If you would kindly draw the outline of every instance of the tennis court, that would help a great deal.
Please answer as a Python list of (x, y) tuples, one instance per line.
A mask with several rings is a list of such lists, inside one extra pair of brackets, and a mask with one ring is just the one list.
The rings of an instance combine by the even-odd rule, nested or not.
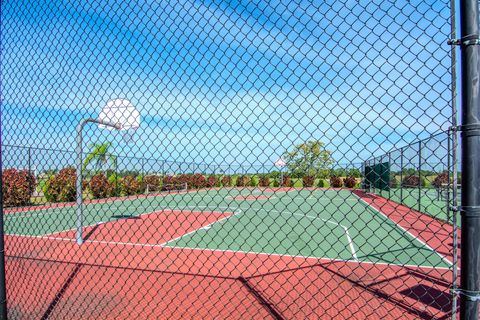
[[(232, 311), (237, 309), (239, 318), (306, 318), (315, 315), (341, 311), (343, 317), (363, 319), (366, 313), (413, 318), (423, 313), (427, 316), (448, 313), (448, 293), (430, 292), (432, 287), (443, 286), (443, 281), (451, 275), (451, 254), (448, 240), (452, 231), (435, 226), (436, 221), (423, 221), (428, 227), (418, 225), (421, 219), (409, 226), (403, 222), (411, 220), (409, 209), (381, 202), (383, 198), (373, 199), (361, 190), (272, 188), (223, 188), (166, 192), (154, 195), (97, 200), (85, 204), (84, 244), (78, 245), (75, 239), (75, 206), (71, 203), (58, 206), (12, 209), (5, 214), (6, 242), (6, 256), (10, 272), (21, 272), (25, 279), (11, 285), (34, 285), (46, 279), (58, 279), (36, 287), (36, 294), (28, 296), (11, 294), (11, 302), (31, 312), (24, 317), (63, 318), (81, 318), (156, 317), (185, 318), (203, 314), (220, 318), (231, 317)], [(445, 298), (446, 307), (431, 307), (428, 302), (408, 293), (419, 284), (431, 294), (438, 294)], [(87, 308), (79, 302), (78, 295), (106, 306)], [(291, 309), (289, 301), (318, 301), (318, 303), (306, 303), (303, 309)], [(165, 294), (150, 296), (156, 287)], [(355, 297), (356, 307), (348, 307), (352, 301), (347, 297)], [(197, 292), (192, 288), (205, 288)]]
[[(143, 198), (115, 199), (86, 204), (84, 212), (85, 226), (84, 234), (88, 234), (87, 242), (115, 246), (119, 245), (182, 248), (210, 251), (226, 251), (324, 259), (331, 259), (386, 263), (404, 265), (449, 268), (449, 262), (423, 241), (404, 229), (348, 190), (288, 190), (246, 189), (217, 189), (189, 192), (169, 193)], [(5, 217), (5, 228), (8, 235), (54, 239), (61, 241), (75, 240), (75, 206), (53, 207), (10, 212)]]

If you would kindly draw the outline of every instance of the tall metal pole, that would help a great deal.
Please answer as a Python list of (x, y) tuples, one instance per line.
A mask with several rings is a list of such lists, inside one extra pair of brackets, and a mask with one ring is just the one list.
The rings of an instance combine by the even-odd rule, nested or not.
[[(2, 174), (3, 168), (3, 150), (1, 136), (2, 138), (2, 131), (3, 127), (2, 116), (3, 109), (2, 102), (3, 98), (0, 102), (0, 319), (5, 320), (8, 318), (7, 311), (6, 279), (5, 260), (4, 232), (4, 221), (3, 198), (3, 188), (2, 190), (3, 180)], [(0, 76), (0, 94), (3, 95), (3, 77)], [(0, 28), (0, 44), (3, 48), (3, 40), (2, 31)], [(3, 17), (2, 9), (3, 7), (3, 1), (0, 4), (0, 17)], [(2, 63), (0, 66), (0, 75), (3, 75), (1, 68)], [(2, 55), (3, 50), (0, 50), (0, 55)]]
[(112, 123), (106, 121), (90, 118), (81, 120), (76, 129), (77, 133), (76, 143), (76, 220), (77, 218), (76, 225), (76, 240), (79, 245), (83, 243), (82, 229), (83, 227), (83, 215), (82, 182), (82, 168), (83, 164), (82, 155), (82, 146), (83, 138), (82, 133), (84, 126), (88, 123), (95, 123), (100, 124), (118, 129), (121, 129), (121, 125)]
[[(4, 239), (4, 222), (3, 199), (3, 183), (0, 183), (0, 208), (1, 212), (0, 217), (0, 274), (0, 319), (7, 319), (7, 310), (6, 287), (5, 262)], [(3, 156), (2, 152), (0, 150), (0, 182), (3, 181), (2, 173), (3, 169), (3, 164), (1, 160)], [(0, 126), (1, 124), (1, 117), (0, 119)]]
[(403, 164), (403, 148), (401, 148), (400, 151), (400, 203), (403, 204), (403, 169), (404, 171)]
[(479, 318), (480, 262), (480, 159), (480, 101), (479, 92), (480, 86), (479, 67), (479, 48), (478, 43), (479, 33), (478, 0), (464, 0), (460, 2), (461, 32), (461, 39), (456, 43), (461, 45), (462, 77), (462, 123), (461, 128), (462, 142), (462, 157), (461, 161), (462, 177), (461, 204), (461, 262), (460, 315), (462, 320), (475, 320)]
[[(28, 147), (27, 151), (28, 153), (28, 171), (29, 175), (32, 175), (31, 160), (31, 147)], [(29, 190), (32, 190), (33, 188), (32, 182), (29, 178)]]
[(422, 144), (421, 140), (419, 143), (418, 156), (419, 154), (418, 173), (419, 180), (418, 189), (418, 208), (419, 212), (421, 212), (421, 208), (422, 190), (422, 177), (421, 172), (422, 166), (421, 168), (422, 157), (421, 153), (422, 147), (421, 149)]

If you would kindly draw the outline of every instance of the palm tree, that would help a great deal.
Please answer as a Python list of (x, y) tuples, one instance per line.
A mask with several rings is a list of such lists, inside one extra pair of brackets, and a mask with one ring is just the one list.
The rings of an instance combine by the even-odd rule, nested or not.
[(108, 163), (109, 159), (111, 163), (115, 163), (117, 158), (114, 154), (109, 153), (109, 149), (111, 148), (112, 144), (111, 142), (107, 142), (102, 144), (89, 144), (90, 151), (84, 161), (83, 166), (83, 170), (85, 170), (87, 166), (91, 163), (95, 163), (95, 171), (98, 171), (104, 167)]

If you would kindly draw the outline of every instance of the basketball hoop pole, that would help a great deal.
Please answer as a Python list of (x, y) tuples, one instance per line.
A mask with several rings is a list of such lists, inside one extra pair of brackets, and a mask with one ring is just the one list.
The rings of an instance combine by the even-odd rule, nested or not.
[(91, 118), (87, 118), (80, 121), (76, 129), (77, 133), (76, 143), (76, 216), (77, 220), (76, 241), (80, 246), (83, 242), (82, 232), (83, 224), (83, 211), (82, 188), (82, 169), (83, 165), (82, 154), (82, 146), (83, 138), (82, 133), (84, 126), (88, 123), (95, 123), (114, 128), (119, 130), (123, 127), (118, 123), (114, 123), (102, 120), (95, 119)]

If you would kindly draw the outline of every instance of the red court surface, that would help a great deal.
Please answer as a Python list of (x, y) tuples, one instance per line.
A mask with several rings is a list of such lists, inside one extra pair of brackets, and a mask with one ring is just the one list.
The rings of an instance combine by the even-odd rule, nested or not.
[[(231, 216), (233, 213), (211, 212), (161, 211), (132, 219), (118, 220), (85, 229), (86, 242), (80, 246), (74, 242), (74, 231), (61, 232), (44, 237), (6, 235), (7, 279), (14, 279), (7, 273), (14, 273), (16, 281), (7, 283), (11, 313), (20, 312), (24, 318), (63, 319), (183, 319), (188, 318), (211, 319), (408, 319), (447, 319), (451, 314), (451, 294), (452, 270), (443, 268), (411, 267), (350, 261), (335, 261), (323, 259), (193, 248), (174, 248), (163, 245), (168, 241)], [(419, 218), (412, 210), (366, 194), (356, 193), (359, 197), (379, 210), (408, 231), (449, 257), (449, 229), (438, 221), (422, 216), (420, 222), (415, 223)], [(433, 231), (444, 236), (445, 243), (436, 242), (429, 236)], [(32, 294), (15, 294), (24, 290), (15, 290), (19, 285)], [(172, 225), (166, 226), (154, 222), (170, 220)]]
[[(30, 288), (35, 295), (14, 295), (19, 290), (13, 290), (9, 298), (11, 310), (25, 310), (36, 315), (49, 314), (49, 319), (71, 318), (82, 319), (178, 319), (186, 318), (233, 319), (331, 319), (444, 319), (450, 315), (451, 298), (447, 273), (443, 270), (338, 262), (319, 261), (315, 264), (293, 267), (296, 263), (293, 258), (282, 258), (284, 268), (273, 267), (280, 260), (272, 257), (261, 260), (238, 254), (236, 264), (254, 264), (261, 267), (262, 262), (270, 266), (255, 275), (234, 278), (234, 272), (223, 278), (221, 270), (228, 257), (212, 255), (205, 260), (210, 261), (209, 273), (200, 275), (189, 274), (187, 270), (168, 272), (133, 269), (77, 263), (64, 263), (21, 258), (7, 258), (7, 272), (16, 272), (20, 269), (28, 276), (8, 285), (9, 289), (18, 286)], [(174, 264), (196, 264), (196, 257), (186, 252), (182, 259)]]
[[(137, 217), (123, 218), (94, 226), (90, 226), (83, 229), (84, 235), (91, 241), (131, 243), (150, 245), (160, 245), (189, 233), (223, 220), (232, 216), (233, 212), (220, 212), (181, 210), (163, 210), (145, 214), (143, 214)], [(72, 230), (48, 235), (57, 238), (75, 239), (75, 230)]]

